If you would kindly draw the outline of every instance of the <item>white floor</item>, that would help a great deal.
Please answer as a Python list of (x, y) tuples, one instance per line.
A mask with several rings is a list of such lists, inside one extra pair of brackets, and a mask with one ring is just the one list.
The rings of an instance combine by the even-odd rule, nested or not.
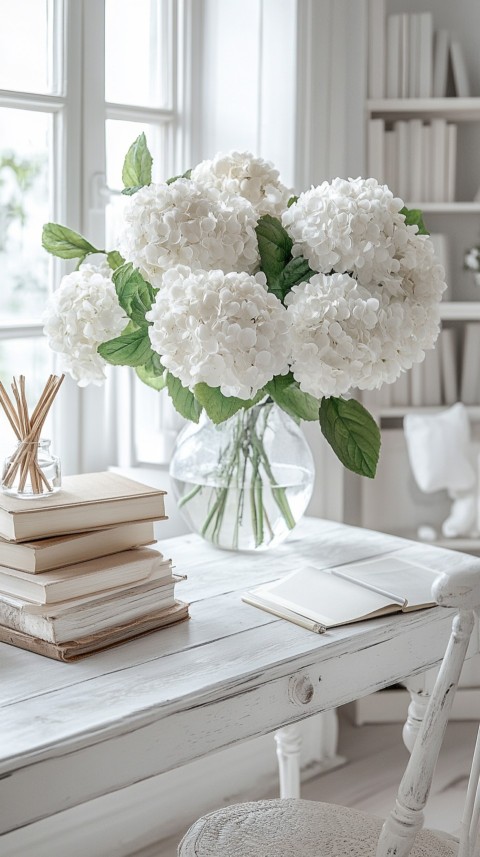
[[(344, 766), (306, 783), (302, 786), (302, 797), (306, 799), (333, 802), (357, 808), (383, 817), (388, 813), (393, 804), (397, 788), (406, 763), (408, 754), (401, 740), (401, 724), (353, 727), (345, 717), (340, 718), (339, 752), (349, 760)], [(426, 822), (427, 826), (455, 833), (458, 827), (469, 767), (477, 731), (478, 724), (470, 722), (458, 722), (449, 724), (426, 812)], [(165, 840), (156, 847), (139, 852), (131, 857), (176, 857), (176, 848), (183, 831), (178, 836)], [(273, 793), (265, 797), (277, 797)]]

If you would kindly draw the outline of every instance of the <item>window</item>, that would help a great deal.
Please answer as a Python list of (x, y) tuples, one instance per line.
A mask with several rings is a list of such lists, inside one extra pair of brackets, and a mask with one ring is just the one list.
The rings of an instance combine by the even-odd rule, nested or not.
[[(65, 223), (87, 236), (97, 246), (114, 246), (119, 209), (125, 200), (120, 194), (122, 161), (129, 145), (144, 130), (154, 158), (154, 179), (167, 178), (186, 163), (185, 106), (184, 42), (189, 34), (190, 0), (17, 0), (0, 0), (2, 23), (0, 35), (0, 293), (0, 379), (6, 384), (17, 374), (24, 373), (32, 402), (37, 398), (55, 361), (42, 335), (41, 313), (47, 296), (62, 275), (73, 268), (49, 257), (41, 248), (41, 225), (49, 220)], [(115, 449), (112, 392), (125, 387), (117, 381), (102, 389), (81, 390), (67, 378), (55, 407), (55, 426), (49, 427), (67, 470), (96, 469), (115, 463)], [(159, 395), (134, 383), (129, 373), (127, 386), (139, 402), (131, 414), (148, 408), (152, 418), (148, 425), (162, 427)], [(127, 418), (119, 422), (130, 427), (132, 458), (146, 458), (140, 451), (160, 447), (142, 435), (142, 426)], [(9, 427), (0, 419), (0, 445), (13, 442)]]

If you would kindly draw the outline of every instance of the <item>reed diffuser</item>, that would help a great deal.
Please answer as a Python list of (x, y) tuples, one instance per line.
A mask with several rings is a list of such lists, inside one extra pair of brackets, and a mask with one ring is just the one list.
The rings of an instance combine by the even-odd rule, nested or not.
[(20, 374), (18, 381), (14, 378), (11, 385), (13, 398), (9, 396), (3, 384), (0, 381), (0, 403), (17, 438), (18, 442), (15, 451), (5, 461), (2, 476), (2, 491), (21, 498), (41, 497), (59, 490), (61, 485), (61, 472), (59, 459), (50, 452), (50, 441), (40, 437), (46, 418), (65, 376), (50, 375), (39, 399), (31, 414), (28, 408), (25, 389), (25, 377)]

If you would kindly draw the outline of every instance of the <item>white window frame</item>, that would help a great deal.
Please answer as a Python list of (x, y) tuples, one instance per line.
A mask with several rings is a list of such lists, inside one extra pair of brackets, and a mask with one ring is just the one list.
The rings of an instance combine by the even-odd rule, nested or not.
[[(172, 174), (189, 162), (192, 148), (191, 122), (193, 98), (193, 20), (201, 14), (202, 0), (152, 0), (159, 10), (166, 5), (171, 11), (174, 37), (164, 47), (170, 54), (172, 98), (168, 108), (160, 109), (105, 103), (105, 5), (104, 0), (50, 0), (55, 15), (51, 36), (54, 40), (53, 69), (62, 94), (48, 95), (0, 90), (0, 106), (52, 113), (53, 118), (52, 161), (54, 171), (53, 190), (50, 207), (53, 221), (68, 225), (102, 247), (105, 237), (105, 208), (110, 196), (106, 187), (105, 119), (125, 119), (143, 122), (168, 124)], [(116, 463), (136, 463), (132, 404), (130, 397), (136, 395), (132, 372), (114, 370), (104, 388), (81, 389), (67, 377), (54, 411), (54, 439), (66, 472), (97, 470)], [(13, 324), (0, 322), (0, 339), (42, 337), (42, 322), (35, 319)], [(52, 258), (54, 288), (71, 265)]]

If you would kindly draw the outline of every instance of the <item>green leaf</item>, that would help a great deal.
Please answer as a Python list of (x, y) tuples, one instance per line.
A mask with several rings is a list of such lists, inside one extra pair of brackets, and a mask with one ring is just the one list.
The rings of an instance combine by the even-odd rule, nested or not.
[(48, 223), (44, 225), (42, 233), (42, 244), (44, 249), (56, 256), (64, 259), (83, 258), (88, 254), (100, 252), (81, 235), (66, 227), (59, 224), (52, 223)]
[(151, 183), (152, 177), (152, 157), (147, 146), (145, 134), (142, 132), (130, 147), (125, 158), (122, 173), (122, 178), (124, 186), (128, 189), (142, 187)]
[(186, 419), (198, 423), (202, 408), (191, 391), (182, 385), (179, 379), (174, 376), (169, 372), (166, 373), (166, 382), (168, 393), (177, 412)]
[(119, 252), (115, 251), (110, 251), (107, 255), (107, 261), (111, 269), (114, 271), (125, 263), (125, 261)]
[(138, 270), (134, 268), (131, 263), (127, 263), (116, 269), (112, 277), (120, 304), (130, 318), (141, 327), (146, 324), (145, 319), (145, 314), (150, 310), (155, 298), (155, 291), (151, 285), (146, 282)]
[(353, 399), (347, 400), (341, 398), (331, 397), (322, 399), (319, 416), (321, 429), (323, 434), (337, 456), (345, 467), (356, 473), (371, 478), (375, 476), (379, 455), (381, 441), (379, 427), (367, 410), (357, 401)]
[(262, 216), (259, 220), (256, 229), (262, 270), (266, 276), (268, 286), (275, 288), (277, 280), (290, 259), (293, 242), (279, 220), (267, 214)]
[(140, 190), (142, 186), (140, 185), (135, 185), (137, 186), (125, 187), (122, 189), (121, 194), (129, 196), (134, 194), (139, 190)]
[(152, 357), (145, 365), (136, 367), (135, 371), (140, 380), (147, 385), (158, 391), (162, 390), (167, 385), (166, 377), (167, 373), (165, 369), (162, 365), (158, 354), (154, 353)]
[(177, 181), (178, 179), (183, 178), (190, 179), (191, 177), (192, 169), (189, 169), (182, 174), (176, 175), (166, 180), (166, 185), (170, 185)]
[(418, 225), (418, 234), (424, 235), (428, 235), (430, 234), (425, 225), (423, 219), (423, 214), (421, 210), (417, 209), (409, 209), (405, 207), (401, 209), (400, 213), (404, 215), (406, 224), (409, 225)]
[(147, 363), (151, 358), (154, 353), (151, 347), (147, 324), (141, 328), (125, 333), (124, 331), (120, 336), (99, 345), (97, 349), (98, 353), (108, 362), (114, 365), (126, 365), (134, 367), (141, 366)]
[(273, 293), (283, 302), (286, 296), (293, 286), (302, 282), (307, 282), (316, 273), (310, 268), (307, 260), (300, 256), (291, 259), (286, 265), (283, 270), (275, 280), (269, 286), (269, 290)]
[(246, 400), (234, 397), (227, 397), (222, 394), (219, 387), (213, 388), (204, 383), (200, 383), (195, 386), (195, 396), (198, 401), (204, 408), (208, 416), (214, 424), (219, 424), (225, 421), (242, 409), (247, 409), (255, 404), (265, 397), (265, 393), (261, 390), (254, 399)]
[(320, 401), (309, 394), (302, 391), (298, 383), (294, 380), (293, 376), (290, 372), (288, 375), (275, 377), (264, 387), (269, 395), (284, 411), (297, 420), (317, 421), (319, 416)]
[(293, 195), (293, 196), (289, 198), (287, 205), (287, 208), (289, 208), (298, 201), (298, 196)]

